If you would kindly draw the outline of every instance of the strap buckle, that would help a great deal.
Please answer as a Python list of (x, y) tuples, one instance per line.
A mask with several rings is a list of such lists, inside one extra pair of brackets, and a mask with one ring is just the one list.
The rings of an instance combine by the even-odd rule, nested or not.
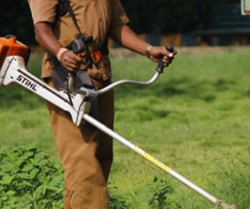
[(92, 53), (91, 56), (92, 59), (94, 63), (98, 63), (103, 56), (100, 50), (98, 48), (98, 50)]

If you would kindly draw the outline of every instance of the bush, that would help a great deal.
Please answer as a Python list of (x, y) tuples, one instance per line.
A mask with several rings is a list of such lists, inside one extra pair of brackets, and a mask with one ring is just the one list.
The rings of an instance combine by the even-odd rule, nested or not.
[(5, 209), (14, 209), (18, 208), (29, 209), (45, 209), (63, 208), (64, 179), (62, 166), (59, 166), (59, 161), (50, 159), (50, 157), (42, 154), (40, 150), (36, 147), (36, 142), (27, 148), (22, 146), (18, 148), (11, 149), (10, 147), (0, 149), (0, 208)]

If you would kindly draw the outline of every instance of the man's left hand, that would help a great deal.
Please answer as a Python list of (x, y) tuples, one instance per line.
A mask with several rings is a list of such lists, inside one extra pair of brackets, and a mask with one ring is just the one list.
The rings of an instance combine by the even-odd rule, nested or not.
[(172, 63), (172, 62), (174, 59), (174, 57), (177, 53), (178, 52), (174, 50), (174, 52), (170, 52), (165, 49), (165, 47), (152, 47), (149, 52), (149, 57), (152, 61), (159, 62), (162, 57), (163, 56), (164, 56), (163, 60), (164, 66), (165, 67)]

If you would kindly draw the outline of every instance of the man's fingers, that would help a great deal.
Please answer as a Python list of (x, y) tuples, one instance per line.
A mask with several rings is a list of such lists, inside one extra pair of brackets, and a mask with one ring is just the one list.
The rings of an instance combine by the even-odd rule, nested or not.
[(165, 49), (165, 46), (164, 48), (162, 47), (152, 47), (150, 53), (150, 59), (156, 62), (159, 62), (163, 55), (163, 63), (165, 67), (172, 63), (172, 62), (174, 59), (174, 57), (177, 53), (177, 51), (170, 52)]
[(162, 62), (165, 64), (171, 64), (173, 62), (171, 60), (167, 60)]
[(82, 60), (82, 58), (77, 56), (77, 55), (73, 53), (70, 51), (66, 53), (65, 53), (62, 58), (62, 61), (75, 62), (81, 62)]
[(172, 57), (164, 56), (163, 62), (166, 63), (168, 61), (172, 62), (174, 59), (174, 57)]
[(68, 67), (74, 69), (76, 69), (80, 66), (74, 63), (68, 63)]
[(77, 55), (71, 52), (69, 52), (65, 54), (62, 58), (62, 63), (65, 68), (70, 71), (77, 71), (79, 68), (82, 61), (82, 58), (77, 56)]
[(173, 60), (174, 58), (174, 56), (164, 56), (164, 59)]
[(75, 70), (74, 71), (75, 67), (74, 67), (68, 63), (66, 62), (62, 62), (62, 66), (66, 68), (68, 70), (74, 72)]
[(77, 56), (77, 55), (72, 52), (68, 53), (69, 58), (77, 62), (81, 62), (82, 60), (82, 58)]
[(170, 52), (166, 50), (163, 50), (162, 54), (165, 56), (170, 57), (168, 58), (173, 58), (174, 56), (175, 54), (176, 56), (177, 52), (178, 51)]

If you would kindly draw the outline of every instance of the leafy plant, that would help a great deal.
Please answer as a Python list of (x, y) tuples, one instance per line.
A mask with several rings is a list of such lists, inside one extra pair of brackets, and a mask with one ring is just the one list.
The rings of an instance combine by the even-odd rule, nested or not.
[(16, 148), (5, 147), (0, 149), (0, 207), (4, 209), (13, 209), (17, 208), (38, 209), (43, 208), (50, 209), (63, 207), (63, 193), (64, 189), (63, 172), (62, 166), (58, 166), (59, 162), (60, 161), (51, 159), (50, 157), (42, 154), (42, 150), (40, 150), (36, 147), (36, 143), (33, 143), (27, 148), (23, 146)]
[[(178, 202), (173, 195), (174, 191), (174, 187), (173, 185), (174, 177), (166, 180), (162, 179), (159, 175), (156, 175), (152, 182), (142, 187), (137, 191), (130, 190), (126, 196), (121, 195), (117, 191), (118, 188), (110, 185), (109, 182), (110, 204), (110, 209), (117, 209), (140, 208), (143, 204), (143, 208), (162, 209), (180, 209), (181, 207)], [(145, 197), (144, 194), (148, 194)]]
[(145, 186), (149, 188), (148, 202), (148, 206), (149, 204), (150, 208), (157, 209), (168, 209), (173, 208), (178, 209), (176, 208), (181, 208), (177, 201), (173, 196), (172, 194), (174, 193), (174, 188), (173, 184), (174, 178), (164, 179), (163, 179), (158, 175), (156, 175), (153, 180), (153, 182)]
[(129, 205), (130, 207), (130, 202), (129, 198), (128, 198), (124, 196), (123, 196), (117, 192), (118, 188), (119, 187), (113, 186), (112, 186), (110, 182), (108, 182), (109, 194), (109, 205), (110, 209), (126, 209), (130, 208)]
[[(0, 149), (0, 207), (4, 209), (15, 209), (19, 208), (28, 209), (54, 209), (63, 208), (63, 198), (64, 186), (63, 169), (58, 160), (52, 160), (49, 156), (42, 154), (42, 150), (38, 149), (35, 142), (28, 147), (21, 146), (18, 148), (10, 148), (10, 146), (4, 147)], [(177, 206), (175, 199), (169, 198), (173, 191), (172, 180), (164, 180), (157, 176), (156, 175), (153, 181), (154, 182), (141, 189), (149, 190), (147, 202), (150, 207), (156, 209), (163, 209), (172, 207), (173, 206)], [(136, 194), (132, 195), (132, 199), (128, 196), (123, 196), (117, 192), (118, 188), (109, 184), (108, 182), (110, 201), (110, 209), (124, 209), (131, 208), (136, 198)]]

